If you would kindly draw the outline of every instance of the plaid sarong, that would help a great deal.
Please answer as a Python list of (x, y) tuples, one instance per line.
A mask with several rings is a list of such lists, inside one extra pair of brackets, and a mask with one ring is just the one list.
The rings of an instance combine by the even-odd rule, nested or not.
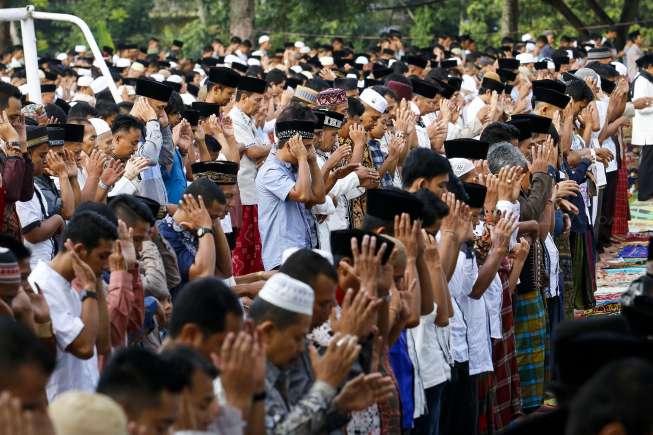
[(545, 303), (542, 295), (538, 290), (514, 294), (515, 340), (521, 390), (521, 401), (523, 409), (541, 407), (544, 397), (546, 337), (546, 312)]
[(497, 432), (510, 423), (521, 410), (521, 398), (520, 381), (515, 348), (515, 337), (513, 311), (513, 300), (512, 295), (507, 285), (511, 267), (505, 260), (498, 272), (503, 285), (502, 298), (501, 322), (502, 326), (502, 338), (493, 341), (494, 391), (494, 398), (495, 402), (493, 416), (494, 428)]

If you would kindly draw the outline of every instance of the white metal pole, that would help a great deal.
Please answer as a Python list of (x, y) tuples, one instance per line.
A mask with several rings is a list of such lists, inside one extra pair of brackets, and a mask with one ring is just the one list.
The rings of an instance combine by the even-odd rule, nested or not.
[(89, 27), (84, 20), (76, 16), (68, 14), (41, 12), (36, 11), (32, 13), (33, 19), (38, 19), (70, 22), (77, 25), (82, 32), (95, 58), (95, 63), (99, 68), (103, 75), (107, 80), (110, 91), (116, 103), (122, 102), (122, 99), (108, 68), (102, 56), (101, 52)]
[(21, 34), (23, 46), (29, 100), (34, 103), (42, 103), (41, 96), (40, 81), (38, 71), (38, 66), (36, 38), (33, 19), (30, 14), (33, 10), (33, 6), (27, 6), (26, 10), (27, 14), (21, 20)]

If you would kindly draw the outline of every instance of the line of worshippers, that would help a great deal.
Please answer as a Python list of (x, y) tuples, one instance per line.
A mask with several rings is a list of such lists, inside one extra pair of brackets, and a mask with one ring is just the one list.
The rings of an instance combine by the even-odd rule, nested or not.
[[(84, 55), (65, 60), (41, 59), (44, 105), (30, 103), (17, 87), (0, 80), (2, 159), (2, 245), (11, 251), (0, 312), (25, 325), (56, 358), (56, 365), (43, 356), (42, 376), (29, 384), (43, 393), (34, 408), (43, 411), (49, 401), (77, 400), (71, 391), (99, 392), (118, 402), (126, 420), (147, 430), (195, 430), (222, 433), (491, 433), (508, 427), (516, 418), (540, 410), (555, 370), (551, 339), (562, 319), (595, 305), (597, 251), (627, 230), (622, 127), (644, 106), (629, 99), (627, 83), (603, 51), (590, 51), (592, 58), (556, 57), (555, 62), (502, 56), (479, 69), (470, 59), (430, 60), (415, 52), (398, 59), (353, 60), (355, 73), (333, 62), (272, 65), (244, 68), (241, 62), (197, 61), (188, 75), (178, 75), (178, 61), (144, 64), (127, 47), (112, 61), (125, 101), (115, 105), (97, 72), (83, 72)], [(20, 83), (20, 67), (1, 71)], [(652, 65), (645, 56), (638, 63), (643, 72)]]

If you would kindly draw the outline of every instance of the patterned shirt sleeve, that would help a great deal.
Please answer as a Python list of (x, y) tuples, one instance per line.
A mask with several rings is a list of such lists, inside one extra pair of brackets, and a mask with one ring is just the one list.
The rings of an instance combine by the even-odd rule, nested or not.
[[(266, 430), (269, 435), (283, 434), (296, 435), (300, 435), (318, 433), (324, 429), (326, 422), (326, 416), (331, 401), (337, 391), (324, 382), (316, 381), (306, 395), (294, 406), (287, 413), (283, 413), (281, 410), (285, 409), (285, 404), (280, 394), (272, 394), (266, 404)], [(274, 393), (278, 393), (275, 389)]]

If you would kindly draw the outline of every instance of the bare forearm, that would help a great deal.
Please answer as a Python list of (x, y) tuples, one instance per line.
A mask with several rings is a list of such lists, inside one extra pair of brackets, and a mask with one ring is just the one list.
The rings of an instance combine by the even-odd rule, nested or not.
[(472, 299), (480, 299), (494, 279), (498, 271), (502, 259), (505, 255), (505, 252), (497, 250), (491, 249), (483, 265), (479, 269), (477, 278), (469, 295)]
[(429, 268), (423, 256), (419, 256), (416, 263), (420, 288), (420, 315), (426, 315), (433, 311), (434, 295), (434, 289)]
[[(411, 299), (409, 307), (409, 311), (407, 323), (406, 327), (416, 327), (419, 323), (421, 312), (421, 292), (418, 273), (416, 263), (416, 259), (412, 259), (408, 258), (407, 263), (405, 277), (406, 286), (410, 294)], [(411, 292), (411, 289), (413, 280), (417, 280), (417, 284)]]
[(214, 238), (212, 237), (203, 236), (199, 240), (199, 244), (194, 264), (191, 267), (189, 271), (189, 278), (192, 279), (202, 277), (213, 276), (215, 272), (215, 260), (216, 255)]
[(200, 159), (200, 161), (210, 161), (211, 157), (204, 139), (203, 139), (196, 141), (199, 153)]
[(325, 195), (324, 182), (321, 173), (320, 169), (315, 158), (308, 161), (310, 171), (311, 179), (311, 185), (312, 199), (315, 204), (319, 204), (323, 203), (325, 199)]
[(95, 176), (90, 176), (86, 179), (84, 187), (81, 193), (81, 201), (84, 202), (91, 201), (95, 201), (99, 183), (100, 178)]
[(67, 176), (59, 176), (60, 184), (60, 191), (62, 202), (62, 207), (61, 214), (64, 219), (70, 219), (74, 213), (75, 207), (75, 198), (73, 188), (69, 179)]
[(97, 305), (98, 309), (98, 328), (97, 343), (98, 353), (105, 355), (110, 353), (111, 347), (110, 322), (106, 297), (102, 288), (100, 280), (98, 280), (98, 301)]
[(449, 319), (449, 306), (451, 303), (447, 284), (444, 278), (444, 275), (442, 267), (440, 263), (431, 262), (430, 264), (429, 271), (433, 285), (433, 299), (437, 307), (436, 317), (435, 321), (437, 326), (447, 326)]
[(454, 272), (458, 256), (457, 241), (455, 235), (451, 232), (443, 232), (440, 241), (438, 248), (441, 256), (441, 260), (442, 268), (445, 274), (446, 281), (448, 282), (451, 278)]
[(48, 239), (58, 232), (61, 227), (62, 221), (60, 215), (54, 215), (42, 221), (40, 225), (27, 233), (23, 234), (24, 238), (31, 243), (38, 243)]
[(76, 176), (74, 177), (70, 177), (69, 179), (72, 190), (75, 203), (75, 206), (81, 202), (81, 190)]
[(230, 278), (233, 274), (232, 268), (231, 253), (228, 242), (222, 228), (220, 221), (218, 220), (214, 222), (214, 238), (216, 254), (216, 274), (217, 274), (224, 278)]
[(511, 293), (515, 291), (522, 269), (523, 269), (524, 261), (514, 261), (513, 266), (510, 273), (508, 283), (508, 288)]
[(365, 145), (366, 146), (364, 142), (359, 142), (361, 143), (354, 143), (351, 158), (349, 163), (356, 164), (361, 163), (362, 161), (363, 153), (365, 149)]
[(237, 163), (240, 161), (239, 147), (233, 136), (225, 136), (227, 135), (221, 137), (220, 143), (222, 144), (222, 152), (227, 159), (228, 160)]

